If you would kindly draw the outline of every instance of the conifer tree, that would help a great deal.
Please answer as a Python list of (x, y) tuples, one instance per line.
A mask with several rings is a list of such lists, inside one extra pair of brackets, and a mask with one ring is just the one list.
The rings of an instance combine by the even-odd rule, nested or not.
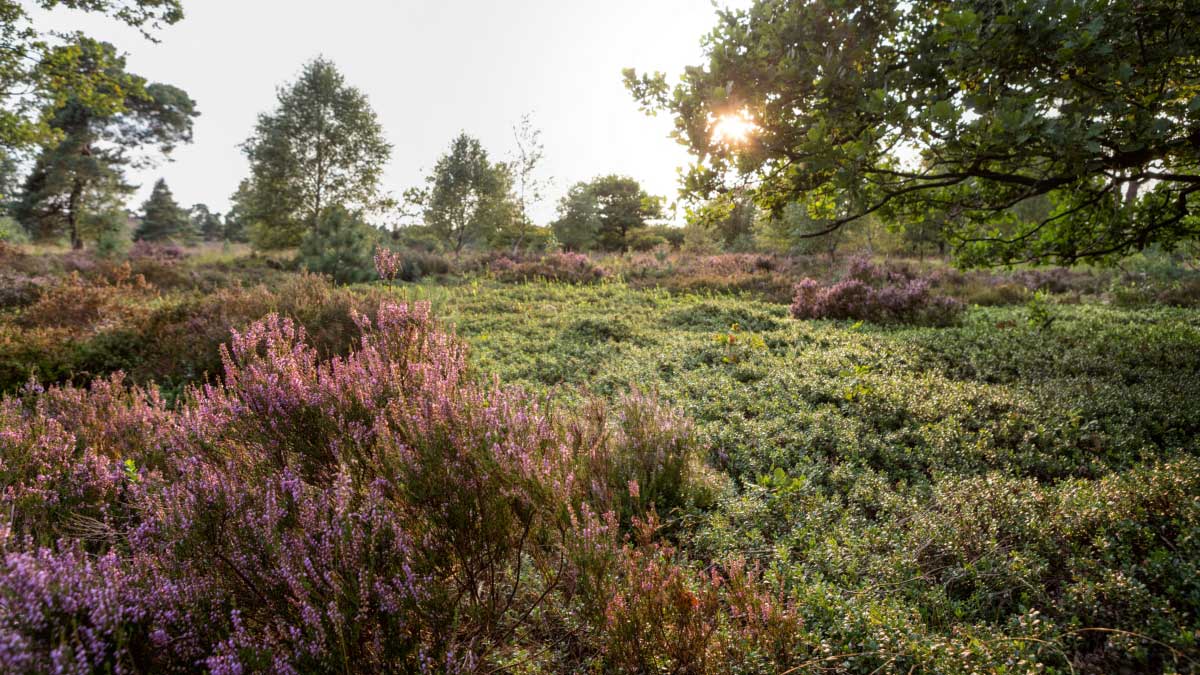
[(194, 236), (187, 213), (178, 205), (164, 179), (160, 178), (156, 183), (150, 196), (144, 203), (142, 221), (134, 236), (135, 240), (152, 241), (166, 241), (183, 242), (192, 240)]

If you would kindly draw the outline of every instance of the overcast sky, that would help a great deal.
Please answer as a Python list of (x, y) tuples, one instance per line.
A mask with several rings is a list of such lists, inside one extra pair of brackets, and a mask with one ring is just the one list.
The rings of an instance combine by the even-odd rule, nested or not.
[(558, 197), (574, 182), (610, 172), (631, 175), (653, 193), (676, 199), (677, 168), (687, 163), (687, 152), (668, 137), (671, 120), (642, 114), (622, 85), (621, 69), (629, 66), (677, 75), (685, 65), (699, 63), (701, 37), (715, 26), (715, 10), (710, 0), (354, 0), (185, 0), (186, 19), (160, 32), (158, 45), (113, 22), (63, 10), (42, 16), (41, 28), (80, 29), (127, 52), (130, 72), (182, 87), (199, 103), (194, 144), (175, 150), (173, 161), (132, 175), (143, 186), (130, 205), (138, 206), (155, 178), (164, 176), (182, 205), (203, 202), (221, 211), (248, 168), (238, 146), (249, 135), (258, 113), (274, 108), (276, 87), (295, 78), (304, 62), (319, 54), (335, 61), (350, 83), (367, 93), (394, 150), (384, 184), (395, 195), (418, 183), (459, 130), (478, 136), (495, 158), (508, 158), (513, 148), (511, 127), (523, 113), (531, 112), (545, 143), (544, 175), (555, 179), (549, 198), (533, 213), (539, 222), (551, 220)]

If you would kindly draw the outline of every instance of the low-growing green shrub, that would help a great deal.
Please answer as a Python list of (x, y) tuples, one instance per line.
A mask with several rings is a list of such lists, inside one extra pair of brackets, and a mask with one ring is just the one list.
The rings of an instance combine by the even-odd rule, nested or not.
[(616, 317), (602, 319), (591, 317), (586, 317), (574, 321), (564, 329), (563, 336), (572, 341), (587, 344), (610, 342), (626, 342), (637, 339), (637, 334), (633, 326), (621, 319)]
[(754, 332), (763, 332), (778, 329), (782, 324), (778, 319), (770, 314), (757, 309), (741, 307), (731, 307), (726, 304), (719, 304), (709, 301), (697, 301), (686, 306), (672, 311), (664, 317), (664, 323), (669, 326), (686, 330), (709, 332), (728, 330), (734, 323), (742, 328)]
[(316, 226), (307, 232), (300, 244), (296, 262), (302, 269), (331, 277), (337, 283), (342, 284), (368, 281), (376, 276), (372, 256), (377, 236), (376, 231), (357, 215), (341, 207), (334, 207), (323, 214)]

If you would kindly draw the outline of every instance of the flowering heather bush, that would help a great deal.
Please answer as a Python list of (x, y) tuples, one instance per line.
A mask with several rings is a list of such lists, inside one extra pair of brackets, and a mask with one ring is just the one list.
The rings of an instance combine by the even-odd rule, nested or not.
[(518, 282), (538, 279), (578, 284), (595, 283), (608, 276), (608, 272), (594, 262), (585, 254), (573, 252), (557, 252), (545, 255), (535, 260), (519, 262), (507, 257), (501, 257), (491, 262), (490, 269), (501, 281)]
[(603, 659), (608, 668), (617, 672), (727, 673), (732, 665), (747, 668), (746, 672), (774, 672), (796, 661), (796, 655), (807, 652), (799, 614), (782, 593), (771, 588), (740, 559), (700, 573), (687, 567), (672, 546), (653, 540), (656, 518), (652, 515), (637, 523), (637, 537), (615, 554), (614, 573), (603, 609)]
[(702, 256), (696, 259), (693, 264), (708, 273), (720, 275), (731, 275), (742, 273), (769, 272), (779, 267), (779, 262), (775, 257), (761, 254), (737, 253), (727, 253), (711, 256)]
[(375, 268), (380, 278), (387, 281), (393, 281), (399, 278), (403, 264), (403, 258), (396, 252), (390, 249), (380, 247), (375, 250), (374, 261)]
[(828, 287), (811, 278), (802, 279), (796, 286), (791, 312), (796, 319), (858, 319), (881, 323), (908, 323), (922, 325), (948, 325), (956, 321), (965, 306), (957, 299), (932, 294), (929, 280), (922, 278), (910, 278), (903, 271), (885, 270), (861, 258), (850, 261), (847, 278)]
[[(17, 391), (33, 374), (45, 382), (86, 382), (88, 378), (123, 370), (134, 383), (157, 382), (171, 399), (186, 385), (222, 374), (219, 346), (228, 339), (230, 328), (242, 328), (272, 312), (291, 318), (307, 328), (307, 338), (323, 357), (347, 352), (359, 338), (358, 328), (351, 315), (352, 310), (365, 311), (382, 296), (382, 288), (363, 291), (336, 288), (319, 276), (303, 273), (292, 275), (272, 287), (232, 285), (201, 294), (159, 296), (157, 290), (139, 284), (79, 281), (81, 292), (77, 298), (65, 288), (60, 297), (15, 316), (11, 324), (0, 320), (0, 390)], [(60, 325), (69, 318), (73, 324)]]
[(374, 258), (374, 265), (380, 279), (387, 281), (401, 280), (410, 282), (417, 281), (428, 275), (435, 274), (445, 274), (451, 271), (450, 263), (444, 258), (436, 254), (416, 250), (398, 251), (379, 246), (376, 250)]
[(178, 245), (158, 242), (152, 242), (138, 239), (129, 249), (127, 256), (131, 261), (142, 259), (148, 259), (160, 262), (174, 262), (182, 260), (187, 256), (186, 251)]
[(84, 528), (95, 534), (120, 526), (131, 514), (139, 484), (147, 478), (146, 468), (160, 469), (166, 461), (153, 437), (170, 418), (156, 392), (126, 387), (120, 374), (106, 380), (97, 380), (89, 390), (56, 386), (42, 393), (39, 386), (31, 385), (20, 397), (0, 399), (0, 446), (4, 458), (0, 465), (0, 485), (4, 485), (0, 506), (10, 516), (5, 525), (9, 534), (45, 544)]
[(429, 605), (428, 577), (420, 575), (413, 542), (403, 526), (401, 515), (387, 496), (391, 488), (380, 480), (360, 490), (345, 474), (332, 475), (320, 484), (310, 484), (284, 469), (250, 489), (235, 473), (208, 466), (197, 466), (167, 489), (153, 543), (169, 575), (204, 587), (208, 599), (219, 598), (228, 609), (205, 639), (211, 650), (205, 661), (214, 672), (267, 671), (284, 667), (300, 672), (335, 670), (380, 671), (393, 664), (415, 659), (426, 626), (417, 617)]
[[(86, 388), (28, 386), (20, 395), (0, 399), (0, 542), (8, 553), (0, 573), (0, 667), (6, 671), (119, 672), (208, 670), (212, 672), (477, 672), (554, 647), (554, 635), (575, 630), (576, 659), (611, 652), (614, 663), (627, 663), (629, 633), (610, 630), (649, 618), (653, 604), (624, 619), (601, 610), (615, 594), (633, 600), (650, 572), (682, 588), (698, 582), (668, 554), (646, 561), (619, 545), (619, 527), (655, 509), (674, 511), (713, 497), (690, 424), (650, 395), (635, 391), (610, 410), (594, 402), (578, 415), (519, 389), (479, 381), (469, 372), (464, 343), (435, 325), (427, 304), (383, 304), (371, 315), (355, 313), (360, 339), (351, 353), (323, 358), (298, 322), (272, 315), (237, 332), (222, 353), (224, 378), (188, 390), (177, 407), (168, 407), (155, 391), (128, 386), (119, 375)], [(696, 619), (688, 608), (672, 636), (715, 621), (725, 631), (729, 602), (722, 595)], [(669, 585), (648, 601), (679, 609), (680, 591)]]
[(748, 293), (771, 301), (788, 302), (791, 298), (791, 290), (801, 269), (813, 274), (815, 264), (814, 260), (805, 258), (788, 258), (764, 254), (728, 253), (715, 255), (670, 255), (661, 259), (644, 254), (632, 256), (619, 268), (623, 276), (635, 287), (659, 287), (675, 292), (698, 293)]
[(891, 282), (905, 281), (910, 277), (905, 274), (905, 270), (876, 265), (868, 256), (854, 256), (848, 260), (845, 278), (856, 280), (869, 285), (876, 285)]
[(34, 303), (40, 294), (45, 281), (35, 277), (30, 277), (22, 274), (5, 271), (0, 273), (0, 310), (24, 307)]
[(153, 561), (144, 557), (126, 560), (111, 552), (93, 558), (69, 546), (58, 552), (49, 548), (9, 552), (0, 563), (0, 665), (6, 673), (58, 673), (83, 675), (94, 673), (188, 672), (204, 652), (197, 650), (195, 634), (204, 624), (192, 623), (202, 617), (181, 612), (179, 608), (198, 606), (197, 588), (186, 583), (179, 584), (155, 572)]
[(1090, 271), (1073, 270), (1061, 267), (1019, 270), (1009, 276), (1014, 282), (1023, 286), (1031, 291), (1045, 291), (1057, 294), (1073, 292), (1095, 294), (1102, 292), (1108, 280), (1106, 275)]
[(719, 488), (719, 481), (695, 452), (699, 444), (692, 423), (653, 396), (636, 389), (622, 396), (610, 407), (596, 400), (572, 431), (578, 438), (577, 444), (588, 450), (584, 460), (595, 484), (589, 486), (591, 501), (615, 512), (626, 525), (651, 510), (666, 514), (689, 507), (711, 505)]
[(77, 272), (64, 277), (56, 284), (47, 288), (35, 302), (24, 309), (20, 316), (20, 323), (25, 326), (70, 328), (77, 331), (94, 330), (99, 323), (116, 321), (144, 311), (132, 305), (131, 299), (143, 300), (154, 295), (154, 289), (140, 276), (133, 275), (128, 265), (118, 267), (112, 281), (103, 278), (95, 279), (86, 279)]

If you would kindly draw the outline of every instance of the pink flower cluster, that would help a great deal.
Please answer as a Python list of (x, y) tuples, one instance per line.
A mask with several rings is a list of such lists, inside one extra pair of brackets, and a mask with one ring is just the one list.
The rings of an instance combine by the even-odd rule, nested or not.
[[(296, 323), (272, 315), (235, 334), (223, 353), (224, 379), (188, 390), (179, 404), (171, 408), (153, 391), (128, 386), (119, 375), (86, 388), (30, 386), (0, 404), (0, 671), (15, 672), (465, 672), (498, 667), (506, 653), (545, 653), (557, 642), (537, 643), (569, 623), (579, 626), (570, 658), (591, 659), (611, 648), (606, 634), (614, 591), (641, 581), (621, 571), (632, 551), (620, 544), (620, 531), (655, 508), (665, 512), (691, 504), (704, 480), (695, 436), (686, 420), (649, 394), (634, 391), (611, 407), (598, 401), (574, 411), (471, 373), (464, 343), (437, 326), (427, 304), (383, 304), (369, 316), (356, 314), (360, 342), (348, 355), (323, 360)], [(706, 610), (709, 623), (731, 607), (722, 599)]]
[(608, 276), (606, 271), (585, 254), (576, 252), (555, 252), (543, 256), (539, 259), (521, 262), (506, 257), (502, 257), (492, 262), (489, 269), (502, 280), (518, 282), (537, 279), (570, 283), (595, 283)]
[(923, 325), (947, 325), (955, 322), (964, 309), (963, 303), (953, 298), (936, 295), (932, 292), (929, 280), (879, 268), (865, 259), (860, 258), (851, 261), (846, 279), (827, 286), (811, 278), (803, 279), (795, 285), (791, 314), (798, 319), (855, 319), (881, 323), (907, 323)]
[(148, 259), (166, 263), (174, 262), (184, 259), (187, 255), (186, 250), (177, 245), (143, 240), (137, 240), (129, 249), (128, 256), (131, 260)]
[(388, 248), (380, 247), (376, 249), (374, 257), (374, 266), (380, 278), (387, 281), (393, 281), (398, 278), (403, 270), (404, 260), (403, 256), (399, 253)]

